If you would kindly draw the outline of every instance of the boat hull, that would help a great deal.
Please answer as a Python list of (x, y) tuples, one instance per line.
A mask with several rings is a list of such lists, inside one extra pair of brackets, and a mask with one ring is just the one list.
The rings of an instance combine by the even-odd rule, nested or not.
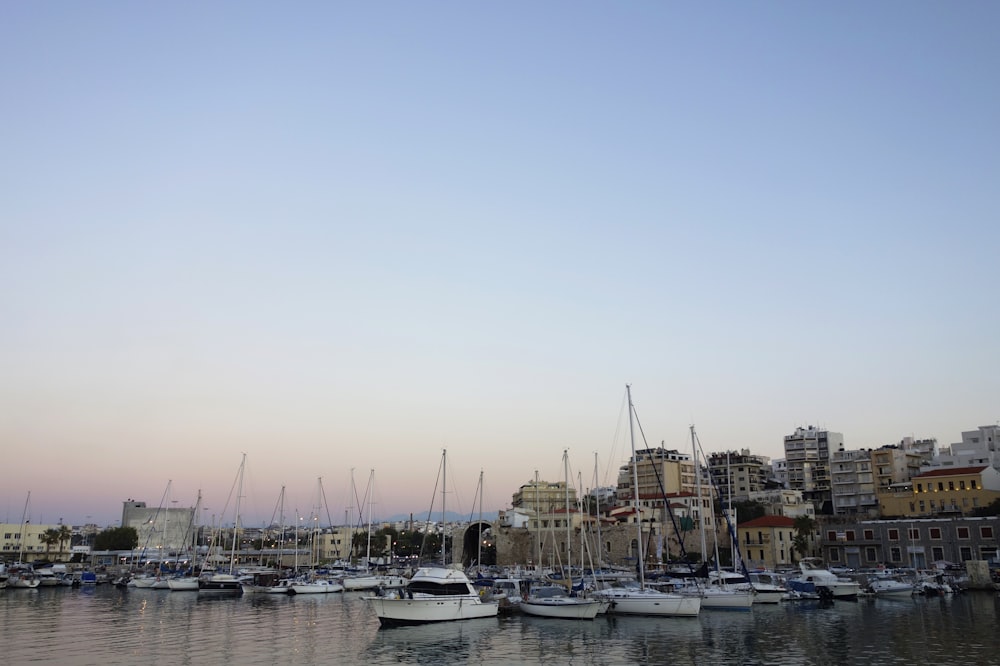
[(366, 597), (376, 614), (382, 626), (402, 626), (493, 617), (498, 615), (498, 604), (494, 602), (484, 602), (477, 596), (467, 595), (463, 596), (410, 599), (406, 598)]
[(550, 600), (522, 600), (519, 607), (522, 612), (529, 615), (540, 617), (568, 619), (594, 619), (602, 608), (602, 602), (597, 600), (578, 600), (554, 602)]
[(678, 617), (695, 617), (699, 615), (701, 607), (701, 598), (696, 596), (686, 597), (681, 595), (661, 593), (648, 590), (640, 590), (618, 591), (599, 591), (596, 595), (611, 602), (608, 612), (614, 614), (663, 616)]

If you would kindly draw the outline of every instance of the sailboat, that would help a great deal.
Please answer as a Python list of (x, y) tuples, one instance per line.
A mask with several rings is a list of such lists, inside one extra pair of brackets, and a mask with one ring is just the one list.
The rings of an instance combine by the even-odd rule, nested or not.
[[(193, 575), (197, 565), (198, 554), (197, 549), (197, 520), (201, 505), (201, 490), (199, 490), (196, 504), (192, 513), (189, 526), (193, 546), (191, 560), (188, 575), (182, 573), (168, 579), (167, 586), (170, 591), (198, 591), (198, 578)], [(187, 549), (188, 538), (186, 534), (184, 541)]]
[[(717, 570), (714, 585), (700, 584), (698, 578), (686, 578), (690, 583), (680, 588), (681, 594), (700, 597), (702, 608), (722, 610), (737, 610), (750, 611), (754, 600), (754, 589), (748, 586), (731, 586)], [(697, 499), (699, 512), (698, 519), (700, 527), (701, 549), (704, 560), (707, 547), (704, 513), (704, 504), (702, 500), (702, 477), (697, 438), (694, 425), (690, 427), (696, 483)], [(718, 539), (715, 543), (715, 562), (719, 560)], [(734, 543), (734, 559), (738, 553)]]
[(199, 594), (227, 595), (240, 595), (242, 591), (242, 584), (236, 574), (236, 552), (239, 538), (240, 526), (240, 509), (246, 456), (244, 452), (238, 474), (234, 524), (232, 544), (230, 551), (229, 567), (228, 572), (217, 572), (211, 575), (199, 578), (198, 583)]
[(523, 613), (534, 616), (569, 619), (594, 619), (604, 604), (601, 600), (572, 595), (572, 561), (571, 550), (572, 528), (569, 505), (568, 450), (564, 450), (563, 458), (564, 468), (566, 507), (566, 547), (568, 564), (565, 569), (567, 580), (565, 589), (559, 585), (531, 586), (519, 606)]
[[(422, 566), (415, 572), (405, 589), (399, 592), (390, 591), (364, 598), (372, 607), (383, 627), (496, 617), (499, 609), (498, 601), (483, 601), (462, 569), (446, 566), (446, 539), (442, 536), (441, 565)], [(442, 456), (441, 470), (442, 486), (442, 526), (445, 521), (446, 466), (446, 450)]]
[(642, 523), (638, 498), (639, 490), (634, 431), (634, 407), (631, 396), (630, 385), (626, 385), (629, 414), (629, 428), (632, 452), (633, 490), (633, 504), (638, 532), (637, 547), (637, 560), (638, 580), (636, 585), (618, 585), (595, 591), (593, 596), (612, 602), (608, 612), (618, 614), (666, 616), (676, 617), (698, 616), (701, 606), (701, 598), (696, 596), (692, 597), (647, 588), (645, 584)]
[(31, 491), (27, 495), (22, 517), (20, 532), (18, 536), (20, 544), (18, 561), (8, 570), (7, 586), (11, 588), (34, 589), (39, 587), (41, 582), (31, 565), (24, 562), (25, 551), (27, 538), (28, 513)]

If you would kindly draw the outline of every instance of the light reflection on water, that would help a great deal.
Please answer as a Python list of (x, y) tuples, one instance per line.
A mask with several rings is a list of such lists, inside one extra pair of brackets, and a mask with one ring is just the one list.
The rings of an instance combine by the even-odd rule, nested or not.
[(101, 587), (94, 589), (0, 590), (0, 664), (59, 663), (73, 666), (87, 664), (424, 664), (457, 663), (492, 664), (667, 664), (681, 666), (709, 663), (751, 665), (997, 663), (998, 597), (988, 593), (969, 593), (949, 598), (866, 599), (823, 606), (814, 601), (755, 607), (750, 613), (703, 612), (699, 618), (602, 617), (590, 622), (511, 617), (379, 630), (376, 618), (359, 593), (298, 596), (203, 597), (195, 593)]

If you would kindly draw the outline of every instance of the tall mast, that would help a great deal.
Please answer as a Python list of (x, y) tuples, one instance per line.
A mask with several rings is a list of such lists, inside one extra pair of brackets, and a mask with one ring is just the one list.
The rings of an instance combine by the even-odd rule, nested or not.
[(479, 535), (477, 547), (478, 547), (477, 560), (477, 565), (481, 570), (482, 566), (482, 546), (483, 542), (482, 535), (482, 510), (483, 488), (483, 470), (481, 469), (479, 480)]
[(368, 504), (368, 529), (366, 555), (366, 568), (370, 570), (371, 566), (370, 555), (371, 549), (372, 527), (372, 505), (374, 497), (374, 469), (372, 469), (370, 473)]
[(595, 501), (595, 516), (597, 524), (597, 539), (598, 561), (598, 567), (603, 567), (603, 545), (601, 539), (600, 499), (600, 488), (599, 483), (598, 454), (595, 450), (594, 455), (595, 460), (594, 473), (594, 485), (595, 491), (594, 495)]
[(239, 471), (238, 486), (236, 501), (236, 508), (233, 538), (230, 559), (230, 569), (229, 573), (233, 574), (235, 568), (236, 552), (238, 543), (240, 524), (240, 511), (245, 465), (246, 454), (243, 453)]
[(536, 567), (541, 567), (542, 563), (541, 536), (540, 504), (539, 497), (539, 476), (537, 468), (535, 471), (534, 485), (535, 491), (536, 527), (535, 531), (537, 550)]
[(568, 461), (568, 449), (564, 449), (563, 459), (564, 467), (565, 499), (566, 527), (566, 552), (567, 556), (566, 560), (568, 568), (572, 566), (571, 528), (570, 519)]
[(707, 562), (707, 547), (704, 517), (704, 510), (702, 494), (701, 474), (696, 441), (695, 427), (692, 423), (690, 427), (694, 467), (696, 478), (698, 517), (700, 528), (700, 542), (702, 558), (702, 562)]
[(442, 549), (441, 553), (442, 559), (442, 566), (447, 566), (446, 547), (446, 529), (445, 525), (446, 507), (446, 449), (443, 449), (442, 460), (442, 517), (441, 521)]
[(640, 588), (644, 588), (644, 573), (643, 540), (641, 513), (639, 507), (639, 496), (638, 475), (637, 470), (638, 462), (636, 457), (634, 433), (633, 420), (633, 413), (634, 409), (631, 396), (630, 385), (626, 384), (629, 412), (629, 427), (632, 456), (633, 480), (634, 489), (633, 496), (633, 507), (636, 513), (636, 519), (638, 531), (637, 552), (637, 564)]

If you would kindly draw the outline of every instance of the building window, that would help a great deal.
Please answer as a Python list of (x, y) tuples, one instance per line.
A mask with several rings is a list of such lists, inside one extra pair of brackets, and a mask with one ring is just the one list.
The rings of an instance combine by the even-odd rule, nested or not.
[(846, 540), (849, 541), (855, 541), (855, 533), (853, 530), (849, 530), (847, 531), (846, 532)]
[(877, 558), (877, 552), (876, 548), (872, 547), (867, 547), (865, 553), (866, 551), (866, 560), (869, 562), (876, 562)]
[(961, 480), (960, 483), (960, 490), (965, 490), (966, 488), (966, 484), (965, 480)]
[(910, 502), (909, 505), (910, 512), (914, 512), (916, 511), (916, 507), (914, 502)]
[(831, 562), (840, 562), (840, 556), (839, 549), (831, 549), (829, 553), (829, 558)]
[(897, 528), (892, 528), (888, 530), (888, 536), (889, 540), (895, 541), (899, 541), (899, 532)]
[(988, 561), (995, 556), (996, 552), (996, 547), (992, 546), (980, 546), (980, 559)]
[(866, 540), (874, 540), (874, 530), (869, 529), (865, 529), (863, 532), (865, 541)]
[(953, 490), (955, 489), (953, 481), (949, 481), (948, 484), (949, 490)]
[(969, 527), (957, 527), (957, 537), (961, 539), (969, 539)]
[(944, 490), (944, 486), (943, 482), (938, 482), (938, 489), (939, 491), (943, 491)]
[(917, 486), (917, 492), (923, 492), (923, 487), (922, 483), (918, 483)]
[(943, 548), (939, 547), (932, 547), (932, 557), (934, 561), (940, 561), (944, 560)]
[(911, 540), (919, 540), (920, 538), (919, 528), (908, 528), (908, 538)]
[(835, 541), (837, 540), (837, 536), (836, 531), (828, 531), (827, 538), (828, 541)]
[[(981, 526), (980, 528), (981, 538), (986, 539), (992, 539), (993, 535), (993, 528), (990, 526)], [(988, 557), (983, 559), (989, 559)]]
[[(929, 528), (929, 535), (931, 539), (940, 540), (941, 538), (941, 529), (935, 527), (933, 528)], [(942, 558), (935, 558), (938, 559), (944, 559)]]
[(973, 480), (970, 480), (970, 486), (973, 490), (977, 489), (977, 483), (975, 479), (971, 479)]
[(972, 559), (972, 553), (971, 548), (967, 546), (960, 547), (960, 559), (963, 561), (968, 561)]
[(901, 550), (899, 547), (890, 547), (890, 562), (902, 562)]

